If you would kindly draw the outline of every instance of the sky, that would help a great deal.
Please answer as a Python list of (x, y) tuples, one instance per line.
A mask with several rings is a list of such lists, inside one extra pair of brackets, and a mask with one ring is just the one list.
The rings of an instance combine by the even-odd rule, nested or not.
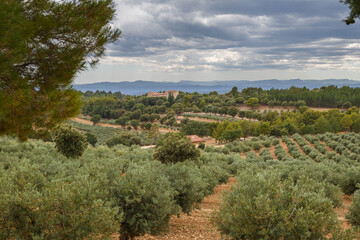
[(122, 31), (122, 37), (115, 43), (107, 46), (106, 56), (102, 58), (97, 67), (80, 73), (74, 83), (114, 82), (143, 80), (152, 81), (177, 81), (184, 80), (201, 81), (224, 80), (302, 79), (345, 79), (360, 80), (360, 22), (347, 26), (342, 20), (347, 16), (349, 9), (337, 0), (169, 0), (114, 0), (116, 5), (116, 17), (112, 25)]

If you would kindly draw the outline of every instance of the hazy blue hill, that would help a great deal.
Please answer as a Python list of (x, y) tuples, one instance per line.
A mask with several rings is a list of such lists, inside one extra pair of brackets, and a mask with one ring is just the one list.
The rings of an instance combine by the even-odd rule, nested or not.
[(150, 91), (156, 92), (166, 90), (177, 90), (187, 92), (192, 92), (207, 93), (212, 91), (216, 91), (220, 93), (224, 93), (230, 91), (232, 87), (236, 86), (239, 90), (250, 87), (260, 87), (267, 90), (272, 88), (279, 89), (286, 89), (292, 86), (301, 87), (306, 87), (310, 89), (317, 88), (324, 86), (334, 85), (340, 87), (345, 86), (356, 87), (360, 87), (360, 81), (344, 79), (309, 80), (294, 79), (288, 80), (282, 80), (270, 79), (272, 80), (250, 81), (243, 80), (237, 81), (191, 81), (169, 82), (140, 81), (130, 82), (102, 82), (90, 84), (75, 84), (73, 88), (84, 92), (89, 90), (92, 91), (110, 91), (114, 92), (119, 91), (125, 94), (136, 95), (144, 94)]

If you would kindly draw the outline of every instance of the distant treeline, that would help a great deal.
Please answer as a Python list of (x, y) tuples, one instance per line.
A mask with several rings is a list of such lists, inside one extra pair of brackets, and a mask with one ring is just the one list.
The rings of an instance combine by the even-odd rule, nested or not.
[[(315, 89), (311, 90), (306, 88), (300, 88), (292, 87), (289, 89), (278, 89), (264, 90), (258, 89), (253, 91), (255, 95), (259, 93), (259, 96), (263, 95), (267, 95), (269, 100), (284, 101), (289, 102), (295, 102), (299, 100), (304, 100), (307, 106), (314, 107), (334, 107), (332, 108), (341, 107), (349, 107), (349, 102), (353, 106), (360, 106), (360, 88), (353, 88), (345, 86), (340, 88), (333, 86), (326, 87), (322, 87), (319, 89)], [(244, 89), (247, 91), (252, 92), (250, 89)]]
[[(200, 112), (228, 115), (234, 116), (238, 114), (234, 108), (245, 104), (255, 109), (260, 104), (270, 106), (281, 106), (286, 107), (291, 106), (298, 107), (306, 105), (310, 107), (349, 108), (352, 106), (360, 106), (360, 88), (342, 87), (329, 86), (318, 89), (313, 89), (292, 87), (289, 89), (278, 89), (264, 90), (261, 88), (246, 88), (239, 92), (236, 86), (228, 93), (220, 95), (215, 91), (205, 94), (180, 92), (176, 99), (171, 96), (167, 99), (163, 97), (148, 98), (146, 94), (139, 96), (124, 95), (119, 92), (111, 93), (113, 92), (98, 91), (94, 92), (88, 91), (83, 94), (83, 104), (82, 113), (89, 116), (99, 115), (103, 118), (109, 118), (116, 119), (126, 114), (131, 119), (138, 118), (144, 114), (164, 114), (171, 110), (178, 114), (185, 112), (201, 113)], [(135, 112), (134, 116), (130, 116)]]

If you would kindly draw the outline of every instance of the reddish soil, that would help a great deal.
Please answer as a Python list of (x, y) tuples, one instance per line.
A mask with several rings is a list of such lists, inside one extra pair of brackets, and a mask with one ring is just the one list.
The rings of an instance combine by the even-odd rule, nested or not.
[(231, 177), (228, 183), (217, 186), (214, 190), (213, 194), (205, 198), (201, 205), (199, 210), (192, 210), (191, 215), (183, 214), (182, 213), (180, 217), (174, 216), (170, 219), (170, 231), (168, 234), (161, 236), (153, 236), (147, 235), (140, 237), (136, 238), (136, 240), (186, 240), (190, 239), (203, 240), (217, 240), (221, 239), (220, 231), (217, 231), (215, 226), (211, 224), (209, 218), (212, 211), (220, 207), (220, 199), (224, 190), (229, 190), (236, 182), (235, 178)]
[(347, 220), (346, 218), (345, 218), (348, 212), (348, 209), (351, 205), (352, 201), (352, 197), (348, 195), (344, 195), (343, 198), (343, 202), (341, 207), (340, 208), (336, 208), (335, 211), (337, 213), (339, 221), (341, 222), (343, 230), (344, 229), (348, 229), (352, 226), (351, 225)]
[(301, 147), (295, 140), (291, 138), (291, 139), (296, 145), (299, 149), (301, 153), (305, 155), (306, 157), (307, 154), (303, 151)]
[(304, 137), (304, 139), (309, 145), (311, 147), (317, 151), (318, 153), (323, 154), (315, 148), (314, 144), (313, 144), (306, 139)]
[(280, 144), (283, 148), (285, 152), (286, 152), (288, 156), (292, 157), (293, 156), (289, 153), (288, 148), (286, 143), (281, 140), (280, 139)]
[(322, 142), (325, 146), (328, 152), (329, 150), (330, 152), (334, 150), (328, 146), (325, 141), (321, 141), (321, 144)]
[[(228, 183), (215, 187), (213, 194), (204, 199), (200, 206), (200, 210), (193, 210), (191, 215), (183, 214), (180, 217), (174, 216), (170, 219), (170, 229), (169, 233), (161, 236), (154, 236), (146, 235), (135, 239), (137, 240), (189, 240), (193, 239), (200, 240), (217, 240), (222, 239), (219, 231), (217, 231), (215, 226), (210, 223), (210, 216), (212, 211), (220, 207), (220, 199), (223, 191), (231, 189), (231, 185), (237, 184), (235, 178), (231, 177)], [(344, 195), (343, 200), (343, 204), (340, 208), (336, 208), (335, 211), (338, 215), (338, 218), (342, 225), (343, 229), (347, 229), (351, 227), (345, 217), (348, 211), (348, 208), (351, 204), (351, 196)]]
[(273, 158), (273, 159), (277, 159), (277, 157), (274, 152), (275, 152), (275, 146), (271, 146), (269, 149), (270, 152)]
[[(93, 125), (93, 123), (89, 120), (84, 119), (80, 118), (76, 118), (78, 117), (71, 119), (73, 121), (87, 125)], [(109, 127), (118, 128), (122, 128), (122, 126), (120, 125), (116, 125), (105, 123), (97, 123), (96, 126)]]

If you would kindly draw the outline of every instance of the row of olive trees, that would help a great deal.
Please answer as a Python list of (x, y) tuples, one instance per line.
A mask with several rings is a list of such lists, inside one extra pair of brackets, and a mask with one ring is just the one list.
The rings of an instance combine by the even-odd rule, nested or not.
[[(226, 181), (229, 176), (223, 164), (216, 159), (209, 159), (205, 156), (200, 159), (199, 150), (185, 137), (175, 134), (170, 134), (164, 138), (154, 154), (152, 150), (142, 150), (137, 147), (127, 147), (122, 144), (115, 145), (111, 148), (104, 146), (89, 148), (79, 157), (71, 148), (63, 156), (53, 150), (53, 144), (34, 141), (20, 144), (12, 139), (1, 139), (0, 160), (0, 183), (4, 186), (0, 191), (0, 239), (107, 239), (117, 231), (121, 239), (128, 239), (146, 234), (159, 234), (168, 231), (170, 217), (182, 213), (190, 213), (204, 197), (212, 193), (213, 188), (220, 182)], [(66, 127), (58, 132), (56, 138), (64, 139), (74, 130), (70, 127)], [(77, 145), (72, 142), (80, 139), (76, 133), (70, 142), (72, 147)], [(153, 154), (161, 161), (153, 160)], [(180, 151), (188, 152), (185, 157)], [(171, 148), (174, 141), (177, 148)], [(59, 150), (64, 145), (56, 145)]]

